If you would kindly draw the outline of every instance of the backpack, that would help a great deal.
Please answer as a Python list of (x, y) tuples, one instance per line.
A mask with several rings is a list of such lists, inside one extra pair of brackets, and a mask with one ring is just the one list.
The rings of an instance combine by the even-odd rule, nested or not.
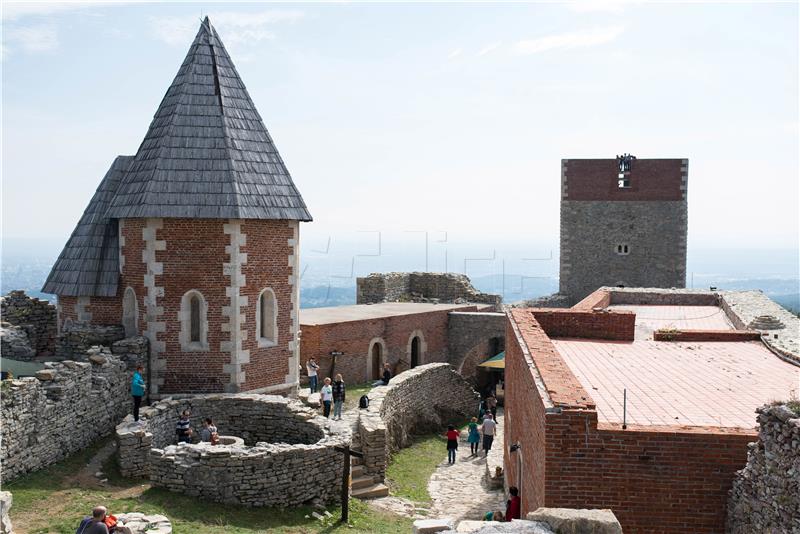
[(83, 534), (84, 532), (91, 523), (93, 518), (89, 517), (85, 517), (81, 522), (79, 526), (76, 531), (76, 534)]
[(359, 407), (360, 409), (364, 409), (368, 408), (369, 404), (369, 399), (367, 395), (365, 394), (360, 397), (359, 402)]
[(104, 520), (104, 523), (108, 529), (109, 533), (113, 532), (114, 528), (116, 527), (117, 523), (118, 522), (116, 517), (110, 514), (107, 514)]

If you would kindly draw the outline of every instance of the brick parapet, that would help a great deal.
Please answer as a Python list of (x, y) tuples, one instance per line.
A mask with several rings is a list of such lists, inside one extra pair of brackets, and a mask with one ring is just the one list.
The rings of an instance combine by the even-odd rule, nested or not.
[(635, 324), (635, 313), (628, 311), (591, 311), (567, 309), (552, 309), (541, 308), (528, 310), (549, 337), (568, 337), (592, 339), (602, 339), (626, 341), (634, 340)]
[(756, 341), (761, 339), (761, 333), (756, 331), (740, 330), (658, 330), (653, 333), (653, 341), (692, 341), (713, 342), (736, 341)]

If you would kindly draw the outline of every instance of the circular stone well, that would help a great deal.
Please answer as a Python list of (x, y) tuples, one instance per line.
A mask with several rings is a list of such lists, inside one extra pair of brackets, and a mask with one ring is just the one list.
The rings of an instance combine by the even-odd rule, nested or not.
[[(336, 501), (339, 496), (344, 456), (333, 448), (350, 442), (350, 428), (344, 424), (335, 424), (294, 400), (278, 396), (253, 394), (210, 394), (184, 399), (165, 399), (141, 410), (139, 423), (128, 416), (116, 429), (120, 470), (124, 476), (149, 476), (152, 485), (218, 502), (257, 506), (294, 506), (317, 500), (328, 503)], [(206, 443), (176, 444), (175, 424), (184, 408), (191, 410), (191, 426), (197, 433), (202, 427), (202, 420), (211, 416), (221, 435), (237, 438), (217, 445)]]

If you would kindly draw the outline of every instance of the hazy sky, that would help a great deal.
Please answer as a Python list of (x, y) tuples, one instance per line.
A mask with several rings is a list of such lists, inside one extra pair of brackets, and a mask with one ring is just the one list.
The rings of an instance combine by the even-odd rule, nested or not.
[(689, 158), (689, 247), (795, 248), (798, 244), (798, 5), (788, 4), (491, 4), (236, 4), (4, 5), (2, 63), (3, 232), (5, 237), (66, 239), (115, 155), (135, 153), (159, 103), (181, 63), (204, 15), (210, 15), (316, 221), (301, 228), (305, 244), (324, 250), (328, 237), (347, 243), (373, 238), (364, 231), (379, 230), (398, 239), (422, 238), (408, 231), (429, 231), (431, 241), (447, 234), (453, 243), (502, 243), (541, 254), (558, 241), (560, 159), (575, 157), (610, 157), (626, 151), (641, 157)]

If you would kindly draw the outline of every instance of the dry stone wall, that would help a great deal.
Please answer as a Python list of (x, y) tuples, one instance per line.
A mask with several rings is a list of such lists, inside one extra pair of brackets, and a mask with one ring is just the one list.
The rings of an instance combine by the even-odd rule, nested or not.
[[(3, 322), (17, 327), (24, 332), (34, 353), (25, 359), (30, 359), (38, 354), (44, 356), (52, 355), (54, 351), (57, 331), (57, 311), (55, 306), (46, 301), (29, 297), (22, 291), (13, 291), (0, 299), (0, 314)], [(3, 355), (13, 355), (14, 359), (24, 359), (26, 354), (5, 352), (11, 348), (7, 343), (3, 335)]]
[[(126, 363), (128, 370), (134, 370), (137, 364), (140, 364), (147, 368), (149, 363), (149, 343), (148, 339), (142, 336), (135, 336), (114, 342), (111, 346), (112, 353)], [(146, 382), (148, 377), (145, 377)]]
[[(335, 447), (351, 443), (349, 426), (333, 423), (296, 401), (277, 396), (250, 394), (215, 394), (184, 399), (166, 399), (142, 410), (140, 422), (133, 422), (130, 416), (118, 426), (116, 434), (121, 472), (125, 476), (140, 476), (148, 474), (152, 485), (212, 501), (250, 506), (294, 506), (314, 502), (333, 503), (339, 498), (344, 457)], [(178, 413), (187, 408), (192, 411), (192, 428), (199, 428), (202, 418), (209, 416), (213, 418), (221, 434), (241, 437), (245, 441), (216, 445), (201, 443), (175, 445), (174, 426)]]
[(92, 346), (110, 346), (114, 343), (125, 338), (125, 333), (122, 325), (111, 325), (105, 326), (77, 323), (65, 328), (58, 336), (56, 346), (56, 357), (61, 358), (74, 358), (78, 355), (83, 354)]
[(357, 304), (363, 304), (391, 302), (485, 303), (500, 306), (501, 296), (483, 293), (474, 288), (467, 276), (453, 273), (438, 273), (416, 272), (408, 273), (393, 272), (389, 273), (373, 273), (366, 277), (357, 278)]
[(384, 477), (388, 458), (391, 452), (410, 445), (413, 434), (436, 430), (444, 430), (448, 423), (461, 423), (470, 416), (477, 414), (480, 398), (468, 381), (461, 377), (449, 364), (435, 363), (417, 367), (393, 377), (388, 386), (374, 387), (368, 395), (370, 401), (367, 409), (360, 412), (358, 428), (366, 469), (370, 473)]
[(738, 473), (733, 485), (728, 506), (728, 531), (732, 534), (742, 534), (756, 532), (775, 532), (800, 533), (800, 410), (791, 408), (785, 404), (763, 406), (758, 409), (759, 440), (749, 445), (747, 466)]
[(107, 348), (93, 347), (85, 362), (66, 361), (45, 363), (45, 369), (38, 371), (34, 377), (2, 381), (2, 440), (0, 447), (2, 458), (2, 482), (7, 482), (26, 473), (40, 469), (84, 448), (101, 436), (109, 434), (124, 416), (129, 407), (128, 374), (124, 363), (113, 356)]

